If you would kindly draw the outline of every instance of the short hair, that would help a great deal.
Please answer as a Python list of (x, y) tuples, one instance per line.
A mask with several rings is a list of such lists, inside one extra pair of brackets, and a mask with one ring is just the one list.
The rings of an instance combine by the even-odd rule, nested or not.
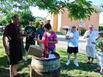
[(72, 28), (76, 28), (76, 26), (72, 26)]
[(19, 17), (16, 13), (15, 15), (12, 16), (12, 19), (15, 19)]
[(51, 24), (48, 23), (44, 25), (44, 29), (45, 28), (48, 30), (52, 29)]

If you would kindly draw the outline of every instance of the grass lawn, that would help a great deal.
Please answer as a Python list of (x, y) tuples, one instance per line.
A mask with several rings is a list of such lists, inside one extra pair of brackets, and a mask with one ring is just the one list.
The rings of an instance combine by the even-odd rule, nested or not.
[[(94, 72), (94, 70), (97, 66), (98, 65), (94, 62), (93, 64), (87, 64), (85, 63), (86, 57), (84, 54), (79, 53), (78, 56), (80, 67), (75, 67), (75, 65), (73, 63), (73, 57), (71, 57), (72, 59), (71, 60), (71, 64), (68, 66), (65, 65), (66, 61), (66, 59), (67, 55), (66, 50), (61, 49), (57, 49), (57, 52), (60, 54), (61, 58), (60, 57), (61, 64), (61, 74), (60, 72), (61, 76), (62, 77), (103, 77), (103, 76), (98, 73)], [(9, 77), (9, 72), (8, 67), (7, 60), (6, 56), (4, 52), (4, 48), (3, 47), (1, 37), (0, 40), (0, 77)], [(18, 72), (21, 76), (22, 77), (29, 77), (29, 69), (28, 65), (30, 64), (30, 60), (29, 59), (28, 63), (24, 64), (25, 63), (20, 63), (18, 66)]]

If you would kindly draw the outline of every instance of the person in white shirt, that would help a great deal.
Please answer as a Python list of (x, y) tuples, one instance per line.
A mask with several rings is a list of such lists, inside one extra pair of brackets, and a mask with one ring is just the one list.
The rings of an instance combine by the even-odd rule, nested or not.
[(95, 70), (95, 72), (101, 72), (99, 73), (103, 74), (103, 32), (99, 32), (98, 38), (96, 40), (96, 45), (98, 53), (97, 51), (96, 56), (96, 57), (98, 65), (98, 66)]
[(67, 65), (71, 64), (70, 63), (70, 56), (73, 52), (74, 54), (74, 58), (75, 56), (74, 60), (74, 64), (78, 67), (79, 66), (77, 58), (78, 48), (78, 43), (79, 37), (79, 33), (76, 28), (76, 26), (73, 26), (71, 29), (71, 31), (68, 31), (66, 35), (66, 38), (68, 42), (68, 49), (67, 47), (68, 58), (66, 64)]
[(84, 35), (84, 38), (86, 38), (86, 54), (88, 58), (87, 64), (88, 63), (92, 63), (96, 55), (96, 38), (98, 35), (96, 31), (94, 29), (93, 25), (90, 25), (89, 28), (90, 29), (86, 31)]
[(101, 49), (98, 53), (97, 51), (96, 57), (98, 62), (98, 66), (96, 70), (96, 71), (101, 73), (102, 75), (103, 73), (103, 41), (102, 39), (100, 43), (99, 44), (99, 48)]

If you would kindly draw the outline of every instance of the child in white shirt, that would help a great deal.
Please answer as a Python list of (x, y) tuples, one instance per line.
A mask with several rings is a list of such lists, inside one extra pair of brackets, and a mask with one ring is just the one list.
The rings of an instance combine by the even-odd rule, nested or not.
[(99, 73), (103, 74), (103, 41), (102, 39), (100, 43), (99, 44), (99, 48), (101, 49), (98, 53), (97, 51), (96, 57), (98, 61), (98, 65), (100, 66), (98, 66), (96, 71), (101, 72)]

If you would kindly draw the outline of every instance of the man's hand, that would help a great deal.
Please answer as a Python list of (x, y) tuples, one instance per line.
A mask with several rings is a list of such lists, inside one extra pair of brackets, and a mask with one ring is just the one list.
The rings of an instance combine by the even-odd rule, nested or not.
[(88, 38), (91, 36), (87, 35), (87, 39)]
[(94, 42), (92, 42), (92, 44), (97, 44)]

